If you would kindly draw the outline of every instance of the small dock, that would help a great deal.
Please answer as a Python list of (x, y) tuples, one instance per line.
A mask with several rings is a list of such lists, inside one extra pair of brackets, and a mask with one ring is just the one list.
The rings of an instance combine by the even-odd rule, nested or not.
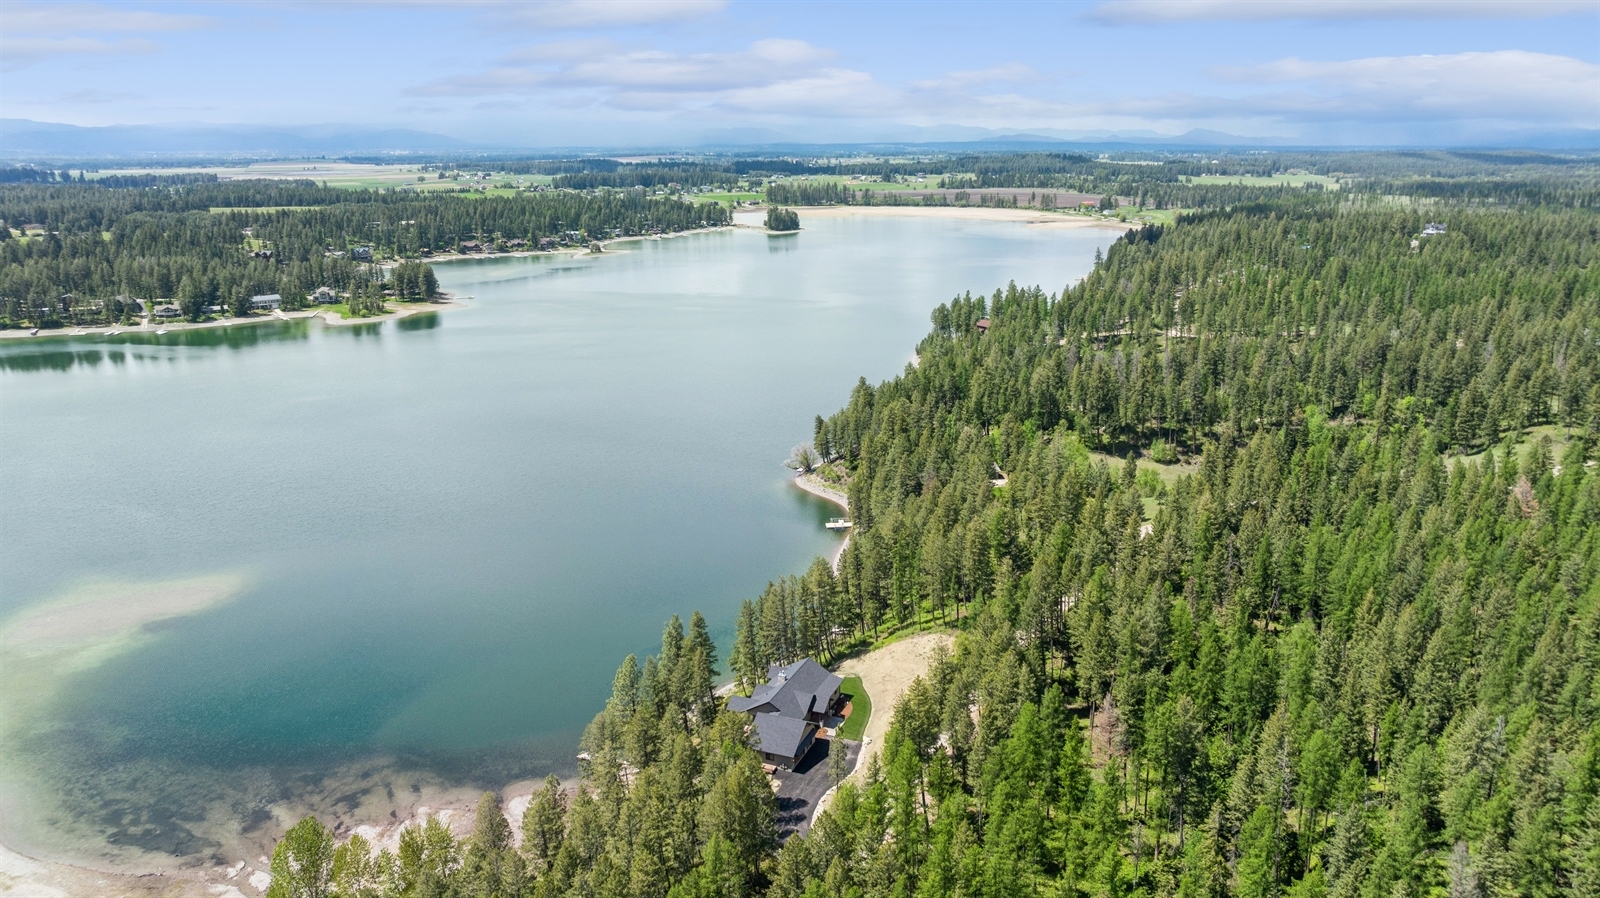
[(824, 526), (830, 530), (848, 530), (853, 526), (852, 522), (844, 518), (832, 518)]

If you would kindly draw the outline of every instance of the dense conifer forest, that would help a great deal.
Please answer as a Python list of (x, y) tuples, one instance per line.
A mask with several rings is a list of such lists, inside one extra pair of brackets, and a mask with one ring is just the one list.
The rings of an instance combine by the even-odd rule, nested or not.
[(227, 181), (183, 175), (83, 180), (27, 181), (0, 184), (0, 326), (60, 326), (116, 322), (153, 303), (171, 300), (194, 319), (208, 306), (247, 305), (252, 294), (280, 293), (291, 309), (321, 286), (358, 296), (385, 286), (404, 298), (413, 288), (389, 282), (390, 273), (372, 261), (412, 259), (463, 249), (463, 244), (536, 246), (541, 239), (581, 245), (602, 237), (679, 231), (729, 222), (727, 209), (648, 195), (643, 190), (527, 193), (509, 197), (474, 197), (328, 188), (309, 181)]
[[(1372, 191), (1257, 188), (1121, 238), (1083, 281), (1055, 291), (1016, 286), (939, 305), (915, 363), (886, 384), (858, 383), (842, 410), (815, 423), (814, 452), (845, 485), (855, 527), (837, 573), (823, 558), (743, 606), (725, 672), (746, 684), (774, 663), (812, 655), (828, 662), (912, 628), (954, 629), (957, 641), (894, 709), (881, 760), (842, 788), (808, 834), (779, 841), (773, 795), (740, 716), (726, 711), (711, 687), (724, 672), (704, 619), (668, 623), (659, 654), (622, 663), (609, 700), (584, 735), (580, 783), (547, 782), (514, 828), (491, 793), (464, 840), (435, 821), (406, 830), (396, 854), (335, 836), (312, 817), (293, 827), (274, 853), (272, 895), (821, 898), (825, 896), (1141, 896), (1401, 898), (1600, 895), (1600, 269), (1600, 226), (1586, 174), (1504, 177), (1432, 158), (1372, 168)], [(382, 200), (342, 214), (130, 212), (107, 227), (116, 246), (153, 213), (267, 234), (303, 265), (337, 229), (391, 205)], [(567, 204), (618, 202), (642, 216), (654, 200), (571, 197)], [(500, 206), (505, 221), (536, 222), (533, 202)]]

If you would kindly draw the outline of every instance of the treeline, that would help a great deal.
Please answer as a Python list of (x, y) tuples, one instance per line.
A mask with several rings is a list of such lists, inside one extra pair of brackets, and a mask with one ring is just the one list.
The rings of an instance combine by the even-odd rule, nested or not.
[(678, 165), (670, 166), (622, 164), (613, 171), (566, 174), (554, 176), (551, 186), (568, 189), (627, 188), (641, 187), (650, 188), (673, 186), (688, 188), (707, 186), (725, 189), (737, 188), (742, 176), (721, 166), (699, 165)]
[(711, 896), (748, 894), (761, 881), (763, 864), (777, 846), (776, 801), (758, 756), (747, 744), (745, 717), (722, 710), (712, 691), (717, 651), (698, 612), (686, 630), (675, 616), (664, 630), (661, 651), (640, 666), (631, 655), (617, 673), (610, 701), (584, 734), (581, 767), (586, 788), (568, 793), (553, 776), (533, 798), (522, 816), (518, 841), (496, 796), (487, 793), (480, 803), (472, 836), (458, 841), (437, 817), (402, 830), (398, 852), (378, 851), (358, 836), (335, 848), (332, 834), (312, 817), (293, 827), (273, 852), (269, 898), (405, 896), (532, 896)]
[[(585, 779), (567, 806), (549, 785), (519, 849), (499, 848), (502, 868), (532, 870), (552, 843), (571, 865), (489, 885), (454, 868), (447, 885), (376, 887), (372, 894), (707, 896), (1274, 896), (1358, 898), (1596, 894), (1600, 883), (1600, 473), (1592, 466), (1600, 433), (1600, 289), (1593, 270), (1595, 216), (1583, 211), (1428, 209), (1447, 233), (1420, 238), (1424, 217), (1408, 210), (1304, 198), (1202, 214), (1120, 240), (1086, 280), (1056, 296), (1017, 287), (940, 306), (914, 368), (880, 386), (858, 383), (845, 410), (817, 423), (816, 448), (846, 470), (854, 531), (837, 576), (823, 560), (742, 608), (730, 667), (747, 682), (769, 662), (829, 653), (861, 633), (944, 621), (961, 629), (956, 648), (910, 689), (864, 785), (845, 784), (808, 835), (776, 847), (771, 805), (738, 721), (707, 700), (709, 639), (669, 624), (660, 656), (620, 669), (610, 702), (585, 736)], [(1171, 471), (1132, 457), (1158, 439), (1176, 441), (1197, 464)]]
[(81, 182), (0, 186), (0, 218), (6, 225), (43, 224), (45, 234), (21, 238), (0, 227), (0, 325), (92, 324), (118, 320), (131, 306), (119, 297), (141, 300), (187, 300), (197, 308), (234, 303), (242, 295), (279, 292), (291, 306), (322, 285), (354, 294), (386, 277), (370, 260), (419, 259), (435, 253), (456, 251), (465, 242), (554, 239), (577, 244), (604, 236), (671, 232), (730, 223), (729, 212), (722, 207), (647, 196), (644, 191), (609, 191), (592, 195), (567, 191), (484, 198), (336, 190), (306, 182), (234, 181), (119, 189)]
[[(941, 188), (953, 194), (909, 195), (893, 190), (856, 189), (840, 181), (777, 181), (765, 187), (767, 202), (794, 205), (881, 205), (1017, 207), (1018, 202), (1014, 194), (985, 193), (985, 188), (1016, 187), (1043, 187), (1050, 190), (1065, 189), (1107, 198), (1123, 197), (1139, 208), (1170, 209), (1197, 209), (1226, 208), (1236, 204), (1269, 202), (1323, 192), (1321, 185), (1200, 184), (1154, 181), (1129, 176), (1106, 181), (1066, 180), (1054, 184), (986, 185), (971, 177), (949, 176), (941, 179)], [(1053, 192), (1043, 196), (1051, 199)]]

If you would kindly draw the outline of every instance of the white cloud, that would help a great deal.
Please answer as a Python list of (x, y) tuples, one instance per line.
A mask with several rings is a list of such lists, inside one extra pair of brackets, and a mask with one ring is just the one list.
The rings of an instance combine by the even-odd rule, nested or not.
[(506, 11), (511, 18), (534, 25), (556, 29), (604, 28), (651, 24), (697, 18), (721, 11), (726, 5), (726, 0), (536, 0), (506, 5)]
[(1218, 68), (1214, 73), (1227, 80), (1251, 84), (1304, 85), (1311, 93), (1256, 97), (1247, 102), (1263, 111), (1292, 115), (1394, 118), (1398, 117), (1496, 119), (1511, 121), (1559, 121), (1586, 127), (1600, 126), (1600, 65), (1564, 56), (1511, 50), (1490, 52), (1370, 58), (1331, 62), (1288, 58), (1256, 66)]
[(50, 58), (66, 55), (87, 55), (96, 56), (150, 53), (158, 49), (157, 45), (145, 39), (106, 40), (87, 37), (8, 37), (0, 38), (0, 71), (14, 71)]
[(14, 3), (6, 4), (5, 25), (8, 36), (21, 34), (38, 35), (75, 35), (87, 33), (149, 33), (191, 30), (207, 26), (212, 21), (205, 16), (171, 14), (118, 8), (95, 3)]
[(1595, 0), (1107, 0), (1088, 12), (1088, 19), (1107, 24), (1133, 24), (1208, 21), (1259, 21), (1294, 20), (1532, 18), (1578, 13), (1600, 13), (1600, 3)]
[[(753, 42), (747, 50), (722, 53), (681, 54), (658, 50), (621, 50), (606, 44), (554, 44), (530, 48), (513, 55), (508, 61), (527, 60), (533, 65), (505, 65), (483, 73), (448, 77), (414, 88), (409, 93), (420, 95), (466, 96), (511, 93), (546, 87), (594, 91), (601, 95), (617, 93), (661, 95), (655, 106), (671, 105), (668, 96), (704, 95), (770, 85), (811, 74), (834, 54), (800, 40), (770, 39)], [(641, 100), (628, 102), (629, 108), (636, 108)]]
[(433, 8), (454, 11), (472, 10), (490, 27), (515, 27), (551, 30), (570, 30), (620, 28), (642, 25), (653, 25), (699, 18), (717, 13), (726, 8), (727, 0), (314, 0), (310, 5), (342, 4), (367, 8), (384, 7), (403, 9)]
[(198, 29), (212, 22), (208, 17), (124, 9), (93, 3), (8, 3), (4, 12), (4, 36), (0, 38), (0, 71), (14, 71), (47, 59), (69, 55), (105, 56), (150, 53), (159, 47), (147, 38), (122, 37), (131, 34), (152, 34)]

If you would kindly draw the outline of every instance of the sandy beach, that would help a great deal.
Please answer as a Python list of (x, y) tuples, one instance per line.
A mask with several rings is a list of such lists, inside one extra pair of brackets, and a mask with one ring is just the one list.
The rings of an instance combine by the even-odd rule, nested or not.
[[(796, 486), (805, 491), (835, 504), (848, 514), (849, 509), (848, 497), (820, 481), (811, 474), (800, 473), (792, 480)], [(841, 560), (850, 540), (850, 531), (846, 529), (845, 534), (829, 563), (837, 575)]]

